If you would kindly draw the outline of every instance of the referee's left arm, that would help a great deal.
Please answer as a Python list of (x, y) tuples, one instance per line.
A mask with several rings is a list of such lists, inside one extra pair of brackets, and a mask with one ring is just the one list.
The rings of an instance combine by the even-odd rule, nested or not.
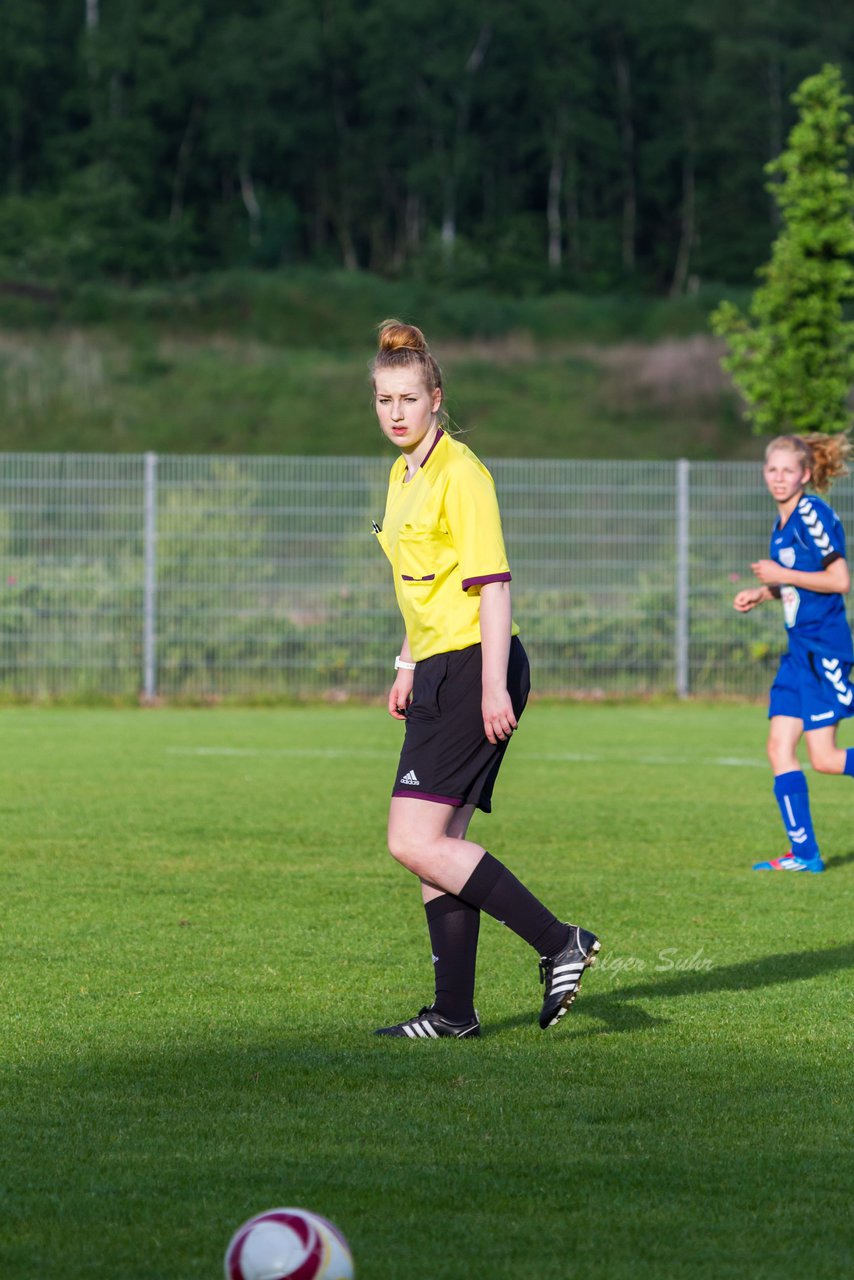
[(509, 583), (505, 581), (485, 583), (480, 587), (480, 606), (479, 610), (482, 654), (482, 711), (485, 735), (492, 744), (509, 738), (517, 724), (507, 686), (507, 678), (512, 622), (511, 600)]

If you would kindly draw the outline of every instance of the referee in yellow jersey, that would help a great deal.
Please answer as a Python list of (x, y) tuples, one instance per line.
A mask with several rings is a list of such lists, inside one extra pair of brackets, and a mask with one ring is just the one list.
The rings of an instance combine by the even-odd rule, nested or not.
[(389, 560), (405, 631), (388, 700), (389, 714), (405, 722), (405, 738), (392, 793), (388, 829), (388, 846), (395, 859), (420, 878), (433, 954), (435, 989), (434, 1001), (412, 1018), (378, 1030), (377, 1034), (414, 1039), (479, 1036), (481, 1027), (474, 1003), (476, 959), (481, 910), (505, 924), (536, 950), (545, 991), (539, 1022), (543, 1029), (555, 1025), (573, 1002), (585, 969), (593, 963), (601, 944), (592, 932), (557, 919), (502, 863), (466, 836), (475, 808), (490, 812), (493, 788), (506, 748), (523, 712), (530, 687), (528, 660), (511, 613), (510, 574), (493, 480), (476, 455), (444, 431), (442, 374), (419, 328), (389, 320), (380, 327), (378, 352), (372, 364), (375, 404), (381, 430), (402, 454), (391, 468), (385, 514), (375, 533)]

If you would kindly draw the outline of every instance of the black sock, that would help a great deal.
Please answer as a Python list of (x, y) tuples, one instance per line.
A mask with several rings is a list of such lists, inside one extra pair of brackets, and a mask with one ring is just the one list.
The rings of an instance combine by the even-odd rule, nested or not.
[(483, 856), (458, 896), (464, 901), (483, 910), (507, 926), (544, 956), (553, 955), (565, 946), (569, 938), (569, 927), (560, 921), (499, 861), (485, 851)]
[(444, 894), (425, 903), (425, 909), (432, 948), (435, 973), (435, 1010), (451, 1021), (459, 1022), (472, 1020), (480, 911), (450, 894)]

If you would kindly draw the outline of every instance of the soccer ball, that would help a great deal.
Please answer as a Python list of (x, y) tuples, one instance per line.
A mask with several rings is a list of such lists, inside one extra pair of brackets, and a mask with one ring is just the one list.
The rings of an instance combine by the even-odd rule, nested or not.
[(318, 1214), (299, 1208), (278, 1208), (256, 1215), (242, 1224), (232, 1237), (225, 1254), (224, 1267), (225, 1280), (354, 1280), (353, 1259), (346, 1239), (335, 1225)]

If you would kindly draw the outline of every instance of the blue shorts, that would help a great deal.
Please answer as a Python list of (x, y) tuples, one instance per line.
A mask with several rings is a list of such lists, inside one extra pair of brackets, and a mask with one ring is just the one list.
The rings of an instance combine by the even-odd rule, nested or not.
[(782, 656), (769, 696), (769, 718), (776, 716), (787, 716), (800, 719), (806, 731), (831, 725), (854, 714), (854, 688), (849, 682), (849, 674), (852, 664), (850, 660), (807, 652), (796, 654), (789, 652)]

